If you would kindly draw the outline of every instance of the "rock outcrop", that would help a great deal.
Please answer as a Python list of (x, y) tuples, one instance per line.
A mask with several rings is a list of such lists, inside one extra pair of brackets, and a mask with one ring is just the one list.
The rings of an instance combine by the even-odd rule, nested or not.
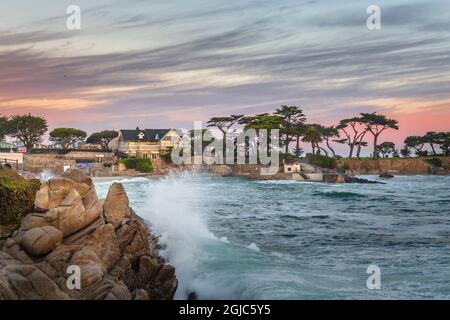
[(388, 171), (384, 171), (380, 173), (379, 177), (382, 178), (387, 179), (394, 178), (394, 176)]
[(224, 165), (210, 165), (212, 166), (208, 166), (208, 171), (215, 174), (223, 176), (231, 176), (232, 174), (232, 169), (230, 166)]
[(0, 299), (110, 299), (127, 300), (172, 299), (177, 287), (177, 281), (174, 268), (166, 263), (157, 253), (155, 239), (140, 219), (129, 206), (128, 197), (122, 185), (117, 183), (112, 184), (105, 201), (99, 200), (91, 179), (76, 171), (70, 171), (59, 177), (42, 184), (36, 196), (34, 213), (25, 216), (19, 229), (7, 240), (0, 242)]
[(370, 184), (385, 184), (382, 182), (360, 178), (352, 176), (345, 176), (344, 180), (346, 184), (347, 183), (353, 183)]

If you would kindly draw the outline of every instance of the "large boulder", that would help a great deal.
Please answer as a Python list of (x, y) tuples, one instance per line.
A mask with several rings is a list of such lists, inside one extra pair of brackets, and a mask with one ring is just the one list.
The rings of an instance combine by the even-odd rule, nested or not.
[(209, 167), (209, 171), (212, 173), (223, 176), (228, 176), (232, 175), (232, 168), (226, 165), (213, 165)]
[(94, 185), (92, 181), (92, 179), (85, 175), (80, 171), (78, 170), (71, 169), (69, 170), (64, 172), (61, 176), (65, 178), (69, 179), (75, 182), (90, 185), (88, 186), (92, 186)]
[(1, 270), (3, 278), (7, 280), (0, 284), (0, 291), (3, 286), (6, 290), (0, 292), (0, 296), (12, 296), (12, 291), (18, 299), (27, 300), (65, 300), (70, 298), (52, 279), (50, 279), (47, 275), (34, 265), (27, 265), (13, 264), (7, 266)]
[(94, 187), (84, 183), (79, 183), (69, 179), (65, 178), (58, 178), (56, 179), (51, 179), (43, 184), (40, 189), (36, 194), (35, 205), (37, 209), (43, 211), (47, 210), (61, 206), (63, 202), (69, 193), (74, 189), (75, 189), (82, 198)]
[[(166, 264), (156, 251), (156, 239), (130, 207), (128, 197), (122, 185), (116, 183), (112, 185), (105, 201), (98, 200), (92, 180), (77, 171), (69, 171), (60, 178), (51, 179), (42, 185), (36, 197), (36, 212), (25, 216), (19, 229), (9, 238), (0, 242), (0, 299), (90, 299), (125, 300), (172, 299), (178, 285), (174, 268)], [(80, 269), (81, 289), (75, 290), (68, 287), (68, 279), (74, 266)]]
[(62, 241), (63, 237), (63, 233), (59, 230), (54, 227), (50, 226), (43, 226), (45, 227), (35, 228), (26, 231), (21, 238), (21, 244), (27, 253), (33, 256), (40, 256), (48, 253), (55, 249)]
[(116, 227), (120, 226), (124, 220), (131, 217), (131, 211), (129, 205), (129, 200), (126, 192), (122, 184), (118, 183), (113, 183), (110, 188), (104, 203), (104, 212), (105, 218), (107, 222), (112, 224)]

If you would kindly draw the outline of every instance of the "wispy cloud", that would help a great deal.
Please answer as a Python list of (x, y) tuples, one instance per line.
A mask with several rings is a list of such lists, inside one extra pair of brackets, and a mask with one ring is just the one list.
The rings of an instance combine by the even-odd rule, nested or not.
[[(237, 2), (192, 0), (188, 1), (132, 1), (133, 5), (125, 6), (121, 1), (104, 1), (96, 6), (86, 4), (81, 33), (63, 31), (62, 17), (52, 13), (46, 18), (30, 19), (20, 31), (6, 28), (0, 32), (0, 111), (9, 113), (35, 109), (56, 119), (63, 113), (70, 113), (67, 121), (89, 116), (90, 121), (79, 125), (89, 130), (103, 116), (112, 124), (133, 127), (140, 121), (162, 126), (189, 126), (194, 116), (204, 119), (212, 115), (236, 113), (258, 113), (272, 110), (280, 104), (300, 104), (312, 120), (336, 121), (339, 117), (366, 110), (381, 111), (394, 114), (400, 109), (404, 111), (425, 110), (436, 113), (449, 105), (450, 77), (445, 67), (450, 65), (450, 35), (440, 29), (449, 21), (449, 5), (444, 1), (391, 1), (381, 3), (383, 27), (378, 31), (369, 31), (365, 26), (367, 1), (352, 1), (324, 6), (325, 1), (241, 1)], [(36, 30), (36, 21), (41, 22)]]

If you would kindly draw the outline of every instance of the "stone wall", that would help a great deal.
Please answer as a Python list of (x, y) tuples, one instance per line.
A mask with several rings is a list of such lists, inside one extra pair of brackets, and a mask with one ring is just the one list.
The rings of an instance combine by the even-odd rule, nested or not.
[[(82, 170), (87, 174), (94, 174), (95, 172), (104, 170), (104, 163), (114, 163), (115, 161), (112, 153), (97, 151), (88, 152), (84, 151), (72, 151), (66, 154), (58, 154), (54, 153), (46, 154), (24, 154), (24, 162), (23, 169), (30, 172), (39, 173), (46, 169), (51, 171), (56, 174), (61, 174), (64, 170), (64, 166), (70, 167), (72, 169), (78, 169)], [(77, 159), (90, 159), (95, 162), (101, 155), (103, 162), (96, 162), (89, 164), (89, 167), (82, 169), (78, 163), (77, 165)]]

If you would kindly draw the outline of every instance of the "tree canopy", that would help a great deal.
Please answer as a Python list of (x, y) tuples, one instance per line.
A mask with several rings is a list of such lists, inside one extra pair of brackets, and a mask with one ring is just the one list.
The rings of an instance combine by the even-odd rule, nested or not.
[(118, 136), (118, 132), (113, 130), (106, 130), (104, 131), (96, 132), (92, 134), (87, 138), (86, 142), (88, 143), (97, 144), (101, 144), (104, 150), (109, 150), (109, 145), (113, 139), (114, 140)]
[(0, 115), (0, 140), (3, 140), (5, 136), (8, 132), (8, 118)]
[(304, 133), (302, 140), (303, 142), (307, 142), (311, 143), (313, 155), (314, 154), (316, 153), (316, 149), (320, 149), (319, 148), (318, 144), (323, 141), (323, 139), (321, 133), (319, 129), (316, 125), (308, 125)]
[(62, 149), (66, 150), (85, 140), (87, 135), (85, 131), (73, 128), (55, 128), (49, 135), (49, 140), (53, 142), (58, 145), (60, 145)]
[(352, 158), (354, 153), (354, 148), (358, 146), (357, 156), (359, 156), (361, 149), (363, 140), (365, 136), (368, 131), (368, 127), (366, 125), (365, 119), (362, 117), (351, 117), (353, 118), (348, 118), (341, 120), (339, 124), (335, 127), (339, 130), (343, 132), (345, 139), (335, 140), (335, 142), (349, 145), (349, 158)]
[(244, 115), (230, 115), (232, 116), (215, 117), (211, 118), (207, 123), (208, 128), (209, 127), (216, 127), (221, 131), (223, 135), (223, 139), (225, 140), (226, 135), (230, 128), (240, 120), (243, 116)]
[(303, 112), (300, 108), (296, 106), (291, 106), (283, 105), (274, 112), (274, 116), (279, 116), (281, 119), (280, 128), (280, 132), (283, 136), (282, 142), (285, 147), (285, 153), (288, 153), (290, 144), (293, 140), (294, 136), (297, 136), (299, 130), (303, 129), (303, 125), (306, 121), (306, 118)]
[(41, 142), (43, 136), (47, 130), (48, 127), (46, 119), (38, 116), (33, 116), (30, 114), (28, 115), (16, 115), (12, 116), (8, 122), (7, 129), (8, 135), (21, 141), (28, 150), (32, 149), (33, 145)]
[(390, 154), (395, 152), (395, 144), (392, 142), (383, 142), (377, 146), (377, 151), (379, 152), (385, 157)]
[(376, 159), (378, 158), (378, 148), (377, 150), (379, 136), (387, 129), (393, 129), (397, 130), (399, 129), (397, 120), (388, 118), (384, 115), (382, 115), (375, 113), (361, 113), (361, 117), (362, 121), (366, 126), (367, 130), (372, 133), (374, 139), (373, 146), (373, 158)]

